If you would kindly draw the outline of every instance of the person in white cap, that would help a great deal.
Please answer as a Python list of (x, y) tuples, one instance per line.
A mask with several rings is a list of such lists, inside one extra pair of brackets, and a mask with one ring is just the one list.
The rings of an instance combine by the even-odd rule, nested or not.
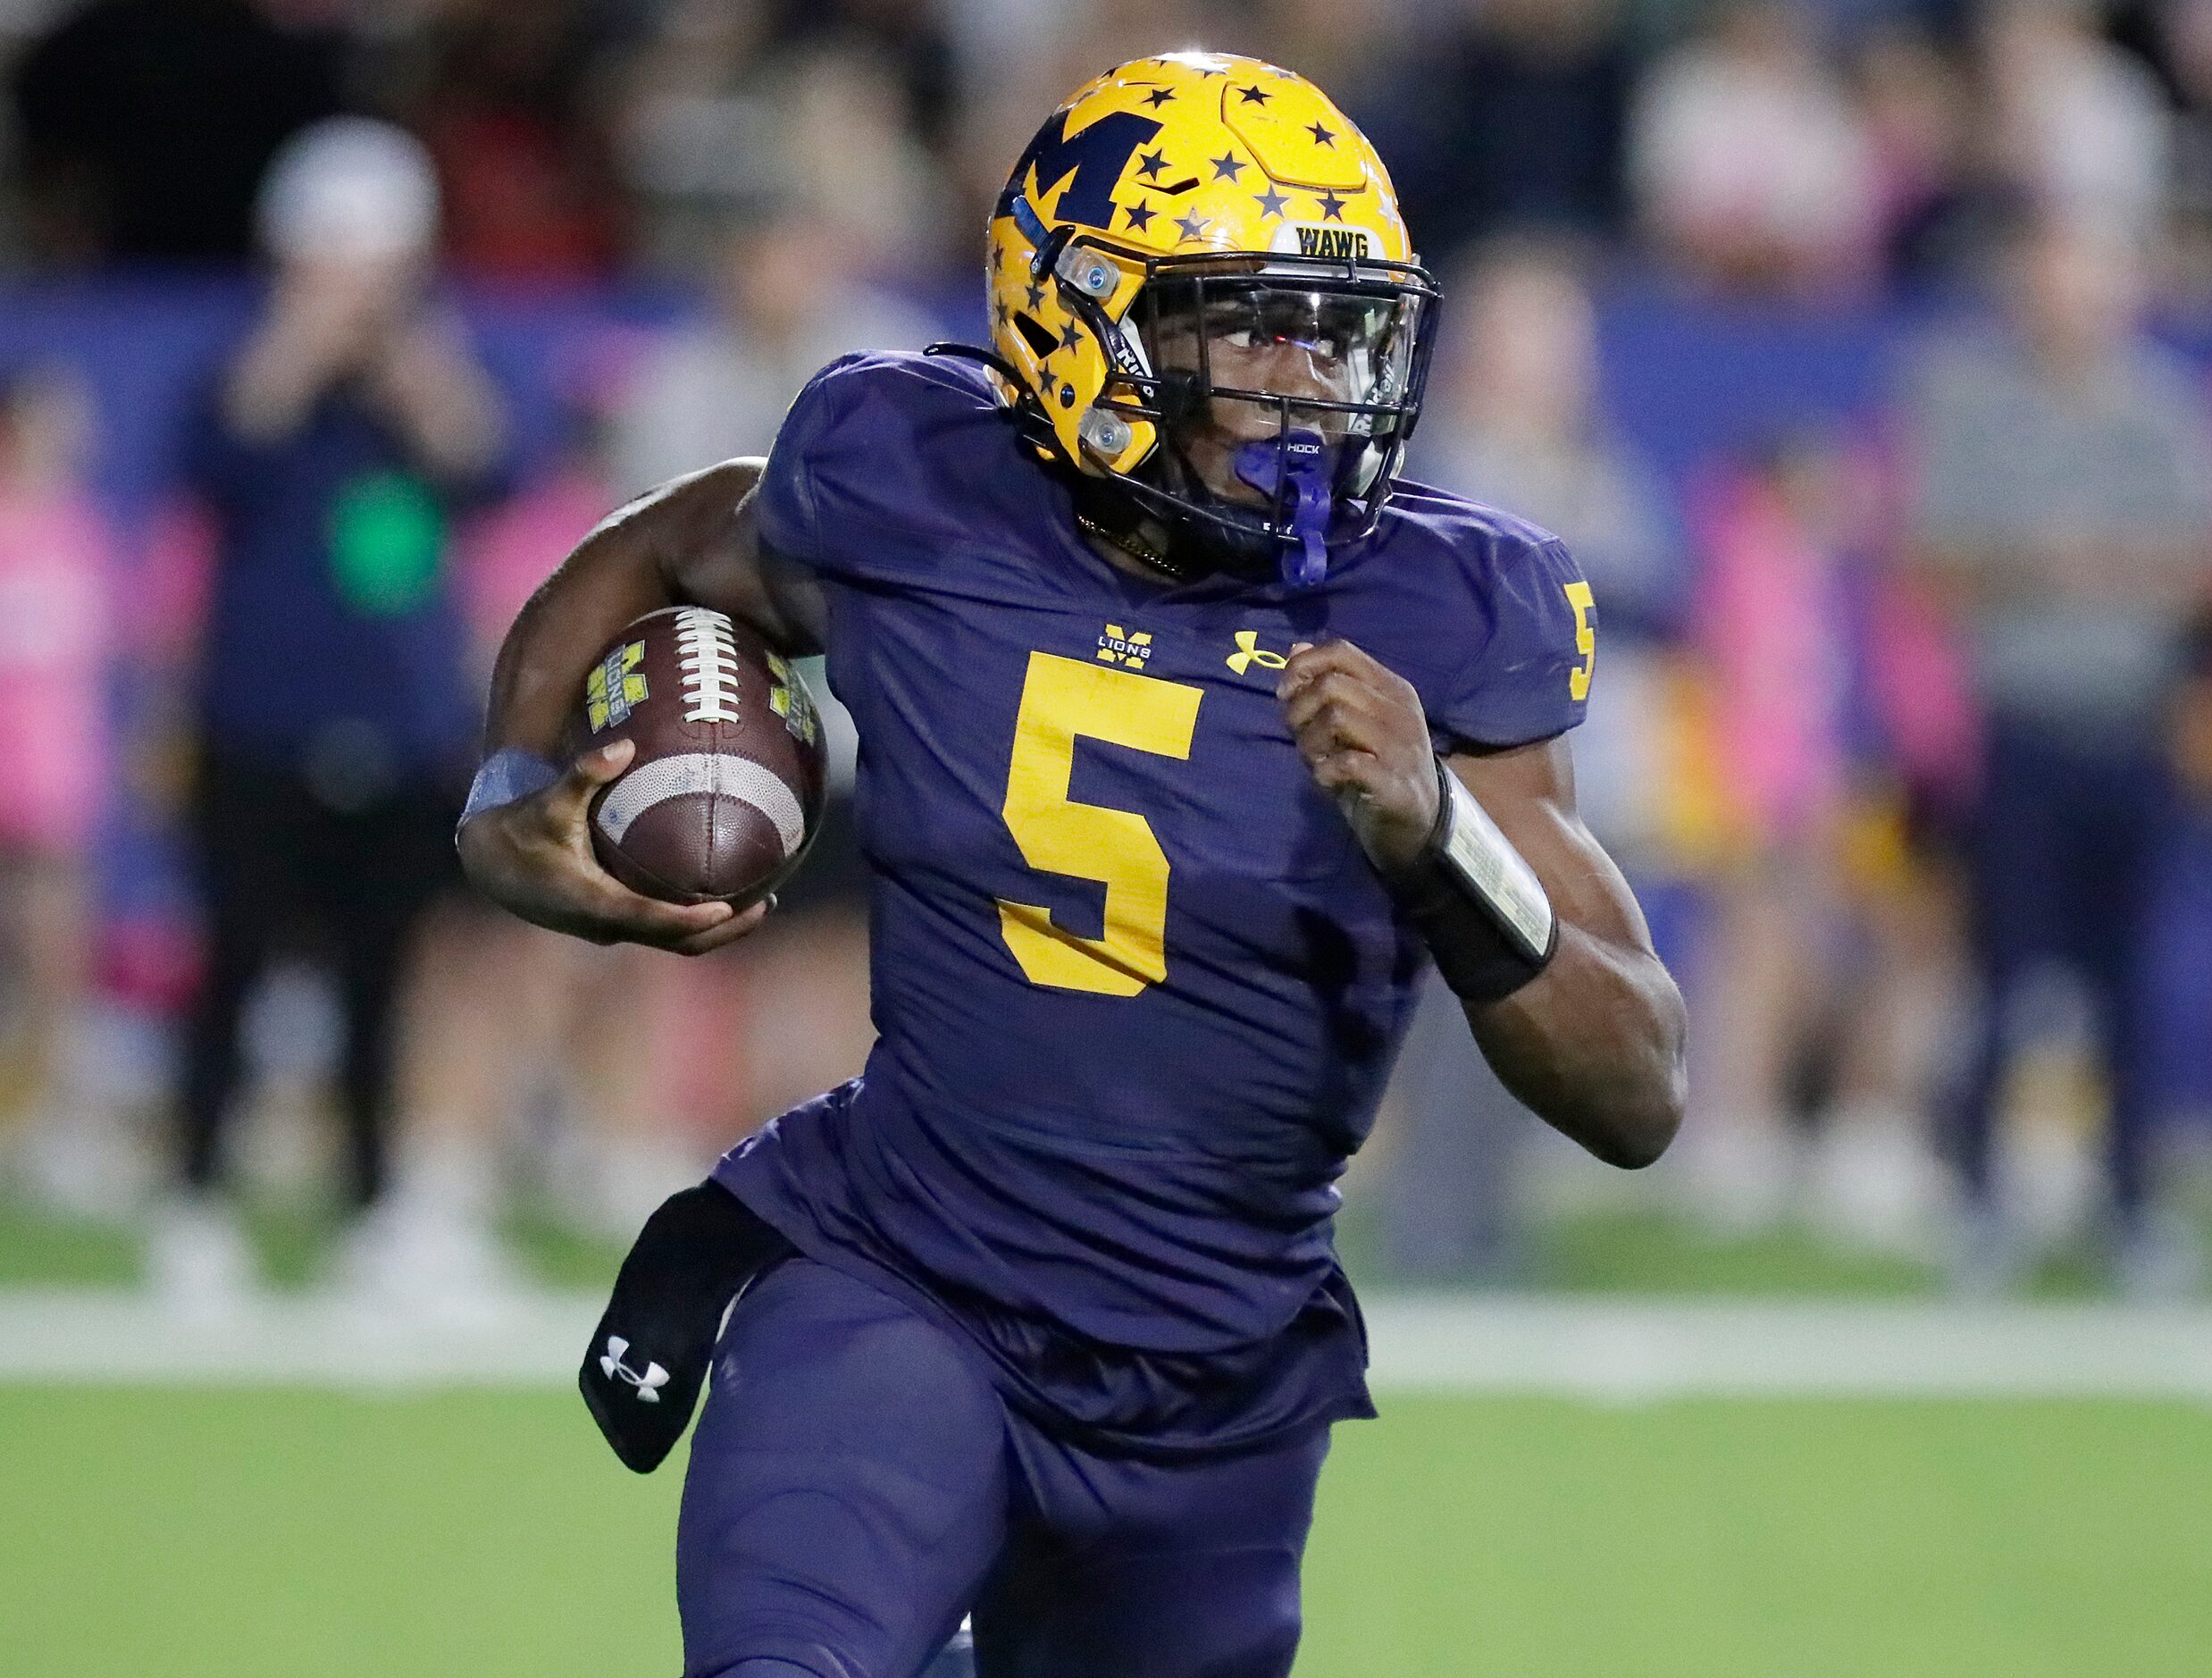
[(424, 916), (457, 877), (450, 844), (454, 776), (472, 748), (476, 709), (465, 673), (463, 627), (446, 578), (448, 529), (457, 508), (496, 488), (503, 450), (501, 404), (457, 323), (432, 298), (439, 193), (427, 154), (402, 130), (363, 118), (336, 118), (303, 130), (272, 161), (257, 205), (259, 234), (273, 271), (264, 301), (235, 352), (225, 358), (186, 440), (187, 477), (215, 520), (218, 553), (198, 687), (199, 770), (192, 803), (207, 930), (205, 974), (189, 1023), (178, 1129), (180, 1191), (155, 1226), (150, 1264), (155, 1284), (190, 1302), (232, 1300), (251, 1282), (250, 1254), (222, 1190), (225, 1123), (239, 1085), (241, 1009), (274, 953), (300, 944), (331, 967), (344, 1016), (339, 1062), (345, 1202), (358, 1217), (347, 1244), (344, 1274), (372, 1285), (410, 1279), (415, 1294), (470, 1290), (499, 1271), (497, 1251), (453, 1192), (424, 1193), (411, 1170), (403, 1193), (388, 1193), (397, 1003)]

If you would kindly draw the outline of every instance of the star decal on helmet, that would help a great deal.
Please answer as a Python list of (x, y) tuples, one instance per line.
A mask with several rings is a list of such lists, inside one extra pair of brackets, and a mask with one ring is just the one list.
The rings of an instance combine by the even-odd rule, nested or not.
[(1148, 180), (1155, 180), (1168, 166), (1163, 152), (1155, 150), (1141, 154), (1137, 164), (1136, 172), (1140, 178)]
[(1344, 218), (1342, 214), (1346, 203), (1345, 199), (1338, 197), (1333, 190), (1325, 190), (1316, 197), (1324, 218), (1341, 222)]
[(1044, 287), (1041, 281), (1033, 278), (1027, 284), (1027, 302), (1029, 309), (1035, 310), (1042, 307), (1044, 297)]
[(1185, 240), (1194, 240), (1203, 236), (1207, 224), (1205, 221), (1193, 214), (1177, 219), (1174, 224), (1177, 228)]
[(1236, 157), (1232, 151), (1219, 158), (1207, 160), (1214, 171), (1214, 179), (1219, 180), (1226, 177), (1233, 182), (1236, 180), (1244, 163)]
[(1336, 135), (1318, 122), (1307, 125), (1308, 131), (1312, 135), (1317, 144), (1333, 148)]
[(1271, 96), (1265, 89), (1254, 85), (1236, 88), (1244, 103), (1265, 105)]
[(1259, 206), (1263, 216), (1282, 217), (1289, 201), (1285, 195), (1276, 190), (1271, 182), (1267, 190), (1260, 195), (1255, 195), (1255, 201)]
[(1080, 341), (1080, 334), (1075, 323), (1071, 320), (1062, 329), (1060, 342), (1062, 348), (1072, 351), (1078, 348)]
[(1147, 104), (1155, 109), (1173, 100), (1175, 96), (1173, 90), (1166, 88), (1156, 88), (1145, 96)]
[(1002, 328), (1010, 324), (1010, 312), (1007, 305), (1001, 299), (994, 302), (993, 313), (995, 323)]
[(1125, 214), (1129, 226), (1140, 231), (1145, 231), (1150, 221), (1154, 218), (1156, 212), (1152, 206), (1142, 200), (1125, 207)]

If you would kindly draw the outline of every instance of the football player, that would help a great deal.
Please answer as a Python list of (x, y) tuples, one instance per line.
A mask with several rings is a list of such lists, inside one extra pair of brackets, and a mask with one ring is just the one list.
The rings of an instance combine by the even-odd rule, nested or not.
[(909, 1678), (971, 1611), (978, 1668), (991, 1678), (1259, 1678), (1289, 1672), (1299, 1631), (1298, 1565), (1331, 1423), (1370, 1414), (1359, 1313), (1330, 1246), (1338, 1175), (1367, 1132), (1425, 961), (1437, 962), (1505, 1083), (1542, 1116), (1606, 1162), (1640, 1167), (1667, 1146), (1682, 1108), (1683, 1009), (1622, 878), (1577, 818), (1564, 733), (1582, 714), (1596, 646), (1590, 591), (1557, 540), (1510, 516), (1400, 480), (1437, 306), (1378, 158), (1335, 105), (1297, 75), (1241, 57), (1182, 53), (1112, 70), (1051, 116), (1014, 171), (988, 227), (992, 350), (846, 357), (796, 399), (766, 463), (733, 461), (668, 485), (611, 516), (520, 615), (497, 672), (486, 763), (459, 840), (472, 877), (518, 914), (585, 936), (702, 952), (745, 934), (765, 911), (654, 902), (624, 891), (593, 862), (588, 803), (627, 763), (626, 744), (552, 763), (587, 667), (631, 618), (678, 601), (724, 609), (793, 654), (819, 649), (860, 730), (858, 814), (871, 873), (875, 1047), (864, 1077), (776, 1120), (655, 1217), (625, 1268), (583, 1384), (624, 1460), (647, 1467), (674, 1443), (712, 1348), (714, 1382), (693, 1442), (679, 1532), (678, 1590), (691, 1674)]

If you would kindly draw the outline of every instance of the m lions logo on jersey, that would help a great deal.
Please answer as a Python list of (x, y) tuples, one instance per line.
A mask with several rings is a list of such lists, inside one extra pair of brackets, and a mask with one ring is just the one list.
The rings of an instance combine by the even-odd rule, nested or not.
[(1120, 625), (1108, 624), (1100, 636), (1095, 658), (1097, 661), (1143, 670), (1151, 658), (1152, 636), (1148, 631), (1127, 632)]

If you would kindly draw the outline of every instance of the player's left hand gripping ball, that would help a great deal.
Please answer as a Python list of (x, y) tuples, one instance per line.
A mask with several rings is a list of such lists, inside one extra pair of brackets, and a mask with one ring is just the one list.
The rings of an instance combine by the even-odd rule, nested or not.
[(1335, 798), (1370, 859), (1386, 877), (1399, 877), (1420, 860), (1437, 824), (1439, 790), (1436, 759), (1423, 708), (1412, 685), (1347, 641), (1295, 646), (1278, 682), (1278, 694), (1296, 743), (1317, 783)]
[(593, 850), (607, 871), (636, 893), (683, 904), (723, 900), (742, 909), (767, 897), (799, 866), (817, 826), (825, 798), (826, 767), (820, 720), (799, 673), (749, 628), (708, 608), (681, 606), (650, 613), (627, 626), (589, 673), (574, 728), (576, 751), (586, 751), (627, 739), (636, 749), (627, 768), (596, 794), (589, 813)]

